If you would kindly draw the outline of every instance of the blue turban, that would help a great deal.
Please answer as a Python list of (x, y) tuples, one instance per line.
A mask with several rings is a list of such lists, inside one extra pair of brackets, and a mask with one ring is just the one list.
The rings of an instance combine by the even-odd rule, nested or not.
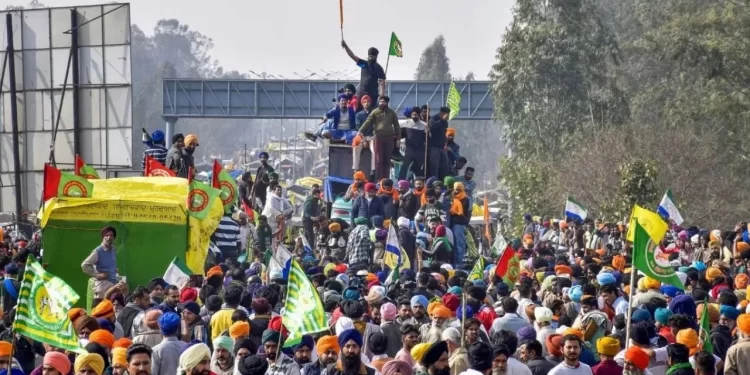
[(675, 314), (684, 314), (696, 320), (696, 306), (695, 302), (692, 297), (693, 296), (683, 294), (675, 297), (671, 300), (668, 307)]
[(12, 279), (8, 278), (3, 281), (4, 287), (8, 294), (14, 299), (18, 299), (18, 290), (14, 284)]
[(103, 329), (109, 332), (114, 334), (114, 329), (109, 321), (105, 318), (98, 318), (96, 319), (101, 329)]
[(658, 308), (655, 310), (654, 317), (655, 315), (655, 320), (665, 326), (668, 322), (669, 317), (673, 315), (672, 311), (667, 308)]
[(532, 326), (527, 325), (517, 331), (516, 335), (517, 335), (519, 343), (528, 340), (535, 340), (536, 338), (536, 332)]
[(707, 267), (703, 262), (698, 261), (694, 261), (690, 266), (690, 267), (694, 268), (700, 272), (704, 271), (708, 268)]
[(295, 352), (301, 349), (306, 346), (307, 347), (312, 351), (314, 347), (314, 341), (311, 335), (303, 335), (301, 339), (301, 342), (297, 344), (292, 347), (293, 351)]
[(485, 287), (487, 286), (486, 282), (482, 279), (476, 279), (478, 280), (474, 280), (471, 282), (475, 285), (473, 286), (481, 287)]
[(4, 269), (5, 273), (14, 275), (18, 273), (19, 270), (17, 264), (13, 262), (9, 263), (4, 267)]
[(410, 117), (412, 112), (412, 107), (406, 107), (404, 110), (403, 115), (406, 117)]
[(420, 305), (424, 308), (426, 308), (427, 307), (429, 303), (426, 297), (422, 295), (415, 295), (415, 296), (411, 298), (410, 304), (413, 309), (416, 305)]
[(741, 314), (740, 310), (732, 306), (722, 305), (720, 308), (720, 314), (725, 317), (732, 320), (736, 320), (739, 315)]
[(377, 229), (375, 233), (375, 237), (377, 241), (382, 241), (386, 240), (388, 235), (388, 231), (384, 229)]
[(682, 290), (672, 285), (662, 285), (660, 289), (661, 293), (671, 298), (675, 298), (678, 295), (682, 294), (683, 292)]
[(361, 295), (359, 291), (355, 288), (348, 288), (344, 291), (343, 296), (342, 295), (343, 300), (349, 300), (356, 301), (360, 299)]
[(636, 309), (632, 314), (632, 315), (631, 319), (632, 323), (647, 322), (651, 320), (651, 315), (648, 310), (644, 309)]
[(360, 347), (363, 345), (363, 339), (361, 334), (355, 329), (346, 329), (340, 333), (338, 337), (339, 347), (342, 348), (344, 347), (346, 343), (352, 340)]
[(611, 273), (613, 277), (614, 277), (617, 285), (620, 285), (622, 282), (622, 273), (618, 271), (612, 271)]
[(462, 294), (462, 290), (461, 287), (457, 286), (451, 286), (447, 291), (447, 293), (453, 294), (459, 296), (463, 295)]
[(348, 102), (349, 98), (346, 94), (341, 93), (343, 94), (338, 95), (338, 99), (339, 101), (342, 100), (347, 100)]
[(171, 312), (167, 312), (160, 316), (158, 320), (158, 324), (162, 333), (163, 334), (169, 336), (173, 335), (177, 333), (181, 326), (181, 321), (179, 316), (175, 313)]
[(597, 276), (597, 281), (601, 287), (602, 286), (603, 286), (616, 283), (616, 279), (615, 278), (612, 274), (604, 272), (605, 273), (599, 273)]
[(378, 215), (375, 215), (371, 217), (371, 223), (372, 223), (374, 227), (378, 228), (382, 227), (384, 222), (384, 218), (382, 216)]
[(385, 282), (387, 277), (387, 273), (383, 271), (380, 271), (376, 273), (376, 275), (378, 279), (381, 283), (383, 283)]
[[(465, 309), (466, 313), (466, 319), (468, 319), (472, 318), (474, 314), (472, 306), (466, 305)], [(463, 320), (463, 307), (459, 306), (456, 312), (457, 319), (460, 321)]]
[(582, 287), (579, 285), (575, 285), (577, 286), (572, 286), (568, 291), (568, 297), (574, 302), (580, 302), (583, 295)]
[(258, 158), (264, 158), (262, 157), (268, 158), (269, 156), (268, 152), (262, 151), (260, 153), (259, 151)]

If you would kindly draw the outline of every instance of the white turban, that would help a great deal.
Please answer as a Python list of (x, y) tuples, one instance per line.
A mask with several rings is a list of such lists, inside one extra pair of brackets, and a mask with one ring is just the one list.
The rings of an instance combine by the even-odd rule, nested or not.
[(410, 220), (408, 218), (404, 217), (400, 217), (397, 219), (397, 223), (398, 227), (400, 227), (409, 228), (410, 224)]
[(353, 321), (350, 318), (346, 317), (340, 317), (336, 322), (335, 327), (334, 325), (336, 335), (338, 336), (339, 335), (344, 331), (348, 329), (353, 329), (354, 327)]
[(441, 269), (444, 270), (449, 271), (449, 272), (454, 270), (454, 269), (451, 264), (445, 263), (440, 266)]
[(699, 238), (700, 238), (698, 234), (692, 236), (690, 240), (692, 244), (696, 244), (695, 245), (699, 244)]
[(549, 322), (551, 321), (553, 317), (553, 313), (549, 308), (545, 307), (536, 307), (534, 310), (534, 315), (537, 322)]
[(687, 278), (687, 274), (683, 272), (677, 271), (675, 273), (678, 278), (680, 279), (682, 284), (684, 285), (686, 282)]
[(461, 345), (461, 334), (459, 330), (457, 328), (453, 327), (449, 327), (443, 331), (441, 335), (441, 339), (445, 341), (449, 341), (457, 345)]
[(183, 351), (179, 358), (179, 370), (180, 370), (188, 374), (190, 374), (193, 368), (195, 368), (201, 361), (205, 360), (210, 359), (211, 355), (211, 351), (207, 345), (203, 343), (199, 343), (191, 346)]

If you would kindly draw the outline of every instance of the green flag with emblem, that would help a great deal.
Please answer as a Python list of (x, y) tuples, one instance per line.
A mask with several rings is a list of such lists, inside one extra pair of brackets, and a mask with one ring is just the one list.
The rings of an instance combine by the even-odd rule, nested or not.
[(392, 34), (389, 47), (389, 56), (403, 57), (402, 47), (402, 43), (401, 42), (393, 31)]
[(61, 279), (48, 272), (32, 257), (28, 257), (18, 296), (17, 309), (13, 326), (15, 332), (34, 340), (45, 343), (58, 348), (77, 352), (81, 350), (78, 339), (67, 313), (79, 299), (79, 295), (67, 284)]
[(709, 353), (713, 353), (713, 348), (711, 339), (709, 335), (711, 331), (710, 317), (709, 310), (708, 301), (706, 300), (703, 305), (703, 313), (700, 320), (699, 329), (699, 337), (703, 344), (703, 350)]
[(449, 121), (458, 115), (460, 108), (461, 96), (459, 92), (456, 87), (455, 82), (451, 82), (447, 98), (447, 106), (449, 107), (450, 111), (449, 117)]
[[(672, 285), (684, 291), (684, 285), (676, 274), (669, 260), (669, 254), (663, 252), (659, 246), (659, 239), (653, 239), (648, 232), (642, 225), (640, 220), (636, 220), (635, 225), (632, 262), (634, 267), (645, 275), (662, 283)], [(660, 237), (663, 237), (664, 232), (660, 232)]]
[(328, 330), (326, 314), (320, 297), (317, 291), (309, 279), (296, 260), (292, 260), (292, 264), (289, 273), (287, 295), (282, 320), (283, 324), (289, 331), (289, 335), (283, 347), (289, 347), (295, 345), (300, 342), (303, 335), (316, 333)]
[(202, 220), (208, 215), (211, 205), (216, 198), (220, 196), (220, 191), (202, 182), (193, 179), (190, 183), (190, 189), (187, 198), (187, 207), (189, 215), (197, 219)]
[(238, 189), (236, 181), (231, 176), (221, 165), (218, 160), (214, 160), (212, 179), (212, 187), (213, 187), (221, 191), (220, 196), (226, 213), (230, 213), (237, 199), (238, 193), (237, 195)]
[(480, 256), (473, 267), (470, 274), (468, 276), (467, 281), (481, 280), (485, 279), (484, 278), (484, 270), (486, 266), (485, 263), (484, 257)]

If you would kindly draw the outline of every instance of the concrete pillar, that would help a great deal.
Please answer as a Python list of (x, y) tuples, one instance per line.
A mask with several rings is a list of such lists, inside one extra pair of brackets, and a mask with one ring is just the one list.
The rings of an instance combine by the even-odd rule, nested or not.
[(164, 117), (165, 123), (165, 143), (167, 148), (171, 147), (172, 143), (172, 137), (175, 133), (175, 127), (176, 121), (179, 119), (176, 117)]

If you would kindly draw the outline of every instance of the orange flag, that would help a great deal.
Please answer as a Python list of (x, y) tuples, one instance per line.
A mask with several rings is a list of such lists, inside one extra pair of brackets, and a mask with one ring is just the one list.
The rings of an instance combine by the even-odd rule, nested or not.
[(145, 165), (144, 176), (149, 177), (176, 177), (176, 174), (171, 170), (167, 168), (162, 164), (156, 160), (150, 155), (146, 155), (146, 160)]
[(485, 228), (485, 237), (487, 238), (488, 242), (488, 243), (492, 243), (490, 225), (490, 214), (488, 200), (486, 194), (484, 198), (483, 209), (483, 213)]

